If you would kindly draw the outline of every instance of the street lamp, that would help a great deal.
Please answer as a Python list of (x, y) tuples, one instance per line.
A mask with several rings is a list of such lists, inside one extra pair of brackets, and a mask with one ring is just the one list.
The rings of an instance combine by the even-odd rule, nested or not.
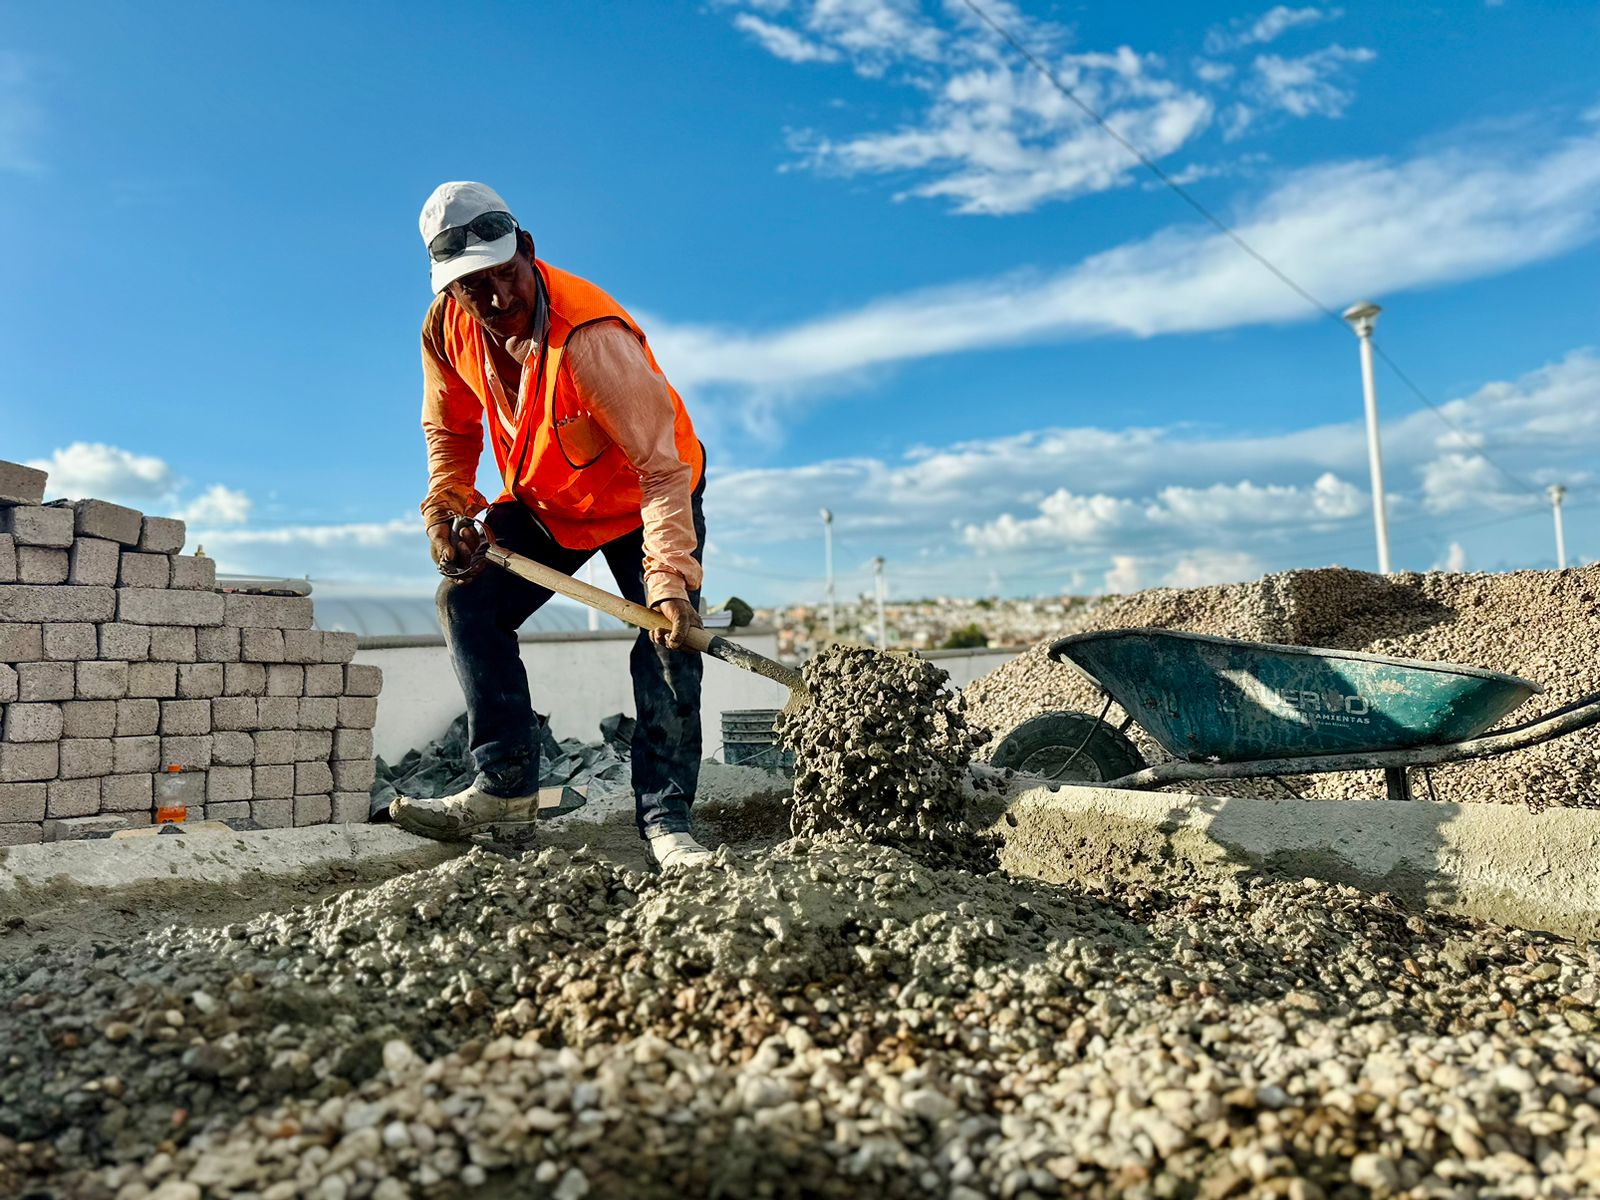
[(821, 511), (821, 517), (824, 524), (827, 619), (829, 636), (837, 638), (835, 579), (833, 557), (832, 529), (833, 515), (830, 509), (824, 507)]
[(1567, 566), (1567, 560), (1564, 535), (1562, 505), (1567, 490), (1563, 485), (1555, 484), (1547, 489), (1552, 505), (1554, 520), (1558, 569), (1565, 570)]
[(1384, 575), (1391, 573), (1379, 427), (1375, 389), (1371, 337), (1381, 307), (1369, 301), (1353, 304), (1343, 314), (1344, 320), (1349, 323), (1359, 339), (1374, 516), (1379, 570)]
[(876, 619), (876, 633), (877, 649), (882, 650), (886, 649), (886, 631), (885, 604), (887, 591), (884, 573), (885, 559), (880, 555), (873, 559), (875, 578)]

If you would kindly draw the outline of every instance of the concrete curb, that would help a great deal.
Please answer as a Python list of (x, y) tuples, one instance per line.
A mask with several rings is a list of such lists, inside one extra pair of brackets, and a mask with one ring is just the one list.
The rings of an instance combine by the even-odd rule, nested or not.
[(1016, 795), (992, 827), (1004, 838), (1003, 865), (1012, 872), (1055, 882), (1097, 874), (1129, 878), (1151, 873), (1151, 865), (1181, 861), (1203, 870), (1243, 876), (1262, 868), (1391, 892), (1411, 902), (1482, 919), (1584, 939), (1600, 939), (1600, 811), (1558, 808), (1535, 813), (1520, 806), (1448, 803), (1227, 798), (1075, 787), (1030, 789)]
[(172, 882), (224, 886), (266, 877), (285, 878), (337, 864), (369, 870), (381, 867), (397, 873), (437, 864), (464, 851), (468, 847), (419, 839), (390, 825), (347, 824), (146, 838), (133, 842), (109, 839), (20, 846), (0, 851), (0, 915), (26, 910), (46, 894), (58, 900), (64, 892), (90, 893), (133, 886)]

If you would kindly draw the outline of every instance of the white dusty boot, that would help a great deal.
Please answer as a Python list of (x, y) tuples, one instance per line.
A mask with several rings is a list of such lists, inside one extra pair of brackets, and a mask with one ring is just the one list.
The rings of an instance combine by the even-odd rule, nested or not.
[(537, 806), (537, 794), (506, 798), (492, 795), (473, 785), (453, 795), (436, 799), (397, 797), (390, 805), (390, 816), (397, 825), (417, 835), (443, 840), (461, 840), (476, 830), (497, 822), (531, 819)]
[(649, 854), (656, 866), (663, 871), (676, 866), (695, 867), (706, 865), (712, 861), (713, 853), (702, 846), (688, 832), (670, 832), (653, 835), (648, 840)]

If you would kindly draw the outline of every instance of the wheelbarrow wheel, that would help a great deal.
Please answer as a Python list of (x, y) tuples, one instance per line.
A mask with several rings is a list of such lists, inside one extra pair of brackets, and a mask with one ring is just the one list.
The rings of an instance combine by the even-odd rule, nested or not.
[(990, 758), (991, 765), (1063, 783), (1102, 783), (1142, 769), (1147, 765), (1136, 745), (1124, 734), (1090, 714), (1068, 711), (1045, 713), (1025, 721), (1002, 740)]

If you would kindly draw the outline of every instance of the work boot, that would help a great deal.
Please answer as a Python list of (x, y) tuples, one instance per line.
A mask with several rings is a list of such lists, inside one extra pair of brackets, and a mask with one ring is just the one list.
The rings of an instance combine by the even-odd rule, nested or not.
[(538, 801), (537, 794), (509, 797), (494, 796), (474, 785), (447, 797), (433, 799), (398, 797), (390, 804), (390, 816), (396, 824), (414, 834), (440, 840), (462, 840), (475, 831), (497, 822), (532, 820)]
[(713, 859), (713, 853), (698, 843), (689, 832), (666, 832), (653, 835), (648, 839), (649, 853), (654, 864), (663, 871), (676, 866), (695, 867), (706, 865)]

